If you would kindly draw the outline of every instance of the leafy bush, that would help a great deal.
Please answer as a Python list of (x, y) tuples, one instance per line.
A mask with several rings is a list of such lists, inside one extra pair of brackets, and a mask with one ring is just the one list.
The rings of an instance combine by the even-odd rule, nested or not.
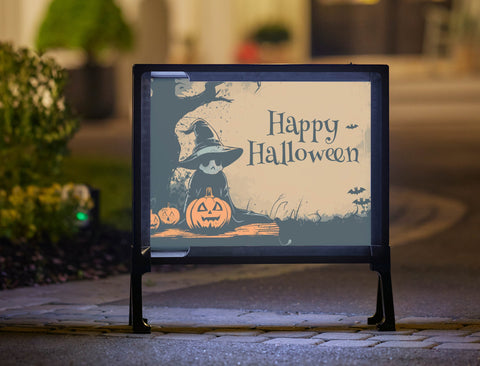
[(291, 36), (289, 30), (286, 26), (281, 23), (268, 23), (261, 26), (253, 33), (253, 38), (256, 42), (261, 44), (264, 43), (278, 44), (284, 42), (289, 41)]
[(27, 49), (21, 49), (15, 50), (11, 45), (0, 42), (0, 189), (9, 190), (16, 186), (24, 187), (33, 184), (42, 185), (51, 184), (60, 172), (62, 161), (65, 155), (68, 141), (72, 138), (78, 127), (78, 120), (74, 118), (64, 101), (63, 90), (65, 82), (65, 72), (54, 60), (42, 57)]
[(0, 236), (5, 238), (16, 244), (29, 241), (40, 243), (50, 242), (55, 244), (62, 238), (70, 236), (77, 230), (75, 212), (92, 209), (93, 203), (90, 197), (86, 197), (71, 184), (67, 184), (62, 187), (58, 183), (51, 186), (42, 188), (35, 186), (28, 186), (24, 189), (17, 185), (9, 192), (0, 189)]

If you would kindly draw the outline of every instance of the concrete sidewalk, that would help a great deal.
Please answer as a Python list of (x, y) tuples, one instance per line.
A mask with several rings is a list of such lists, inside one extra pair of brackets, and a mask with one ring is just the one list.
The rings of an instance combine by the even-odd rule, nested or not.
[[(152, 334), (146, 335), (132, 334), (128, 322), (128, 305), (110, 305), (117, 300), (127, 301), (129, 276), (125, 275), (102, 280), (75, 282), (38, 288), (21, 289), (2, 292), (2, 308), (0, 312), (0, 338), (43, 337), (36, 341), (41, 345), (48, 341), (48, 336), (78, 336), (89, 337), (78, 342), (102, 342), (101, 338), (130, 339), (140, 338), (152, 340), (160, 345), (164, 342), (173, 342), (188, 347), (195, 343), (207, 348), (212, 347), (252, 344), (280, 347), (303, 346), (348, 349), (403, 349), (405, 353), (423, 349), (431, 352), (446, 350), (474, 351), (474, 354), (464, 353), (463, 357), (474, 359), (480, 357), (480, 319), (459, 319), (440, 317), (418, 317), (414, 315), (397, 319), (397, 332), (379, 332), (372, 326), (366, 324), (367, 314), (348, 315), (335, 313), (319, 313), (277, 312), (261, 310), (144, 306), (144, 313), (152, 325)], [(293, 275), (314, 265), (290, 265), (286, 266), (270, 265), (236, 265), (230, 266), (200, 267), (191, 271), (176, 273), (149, 274), (144, 284), (144, 293), (192, 287), (207, 283), (246, 278), (259, 278), (289, 273)], [(3, 352), (5, 343), (0, 343)]]
[(128, 325), (128, 306), (100, 305), (75, 305), (52, 303), (2, 314), (0, 334), (21, 333), (28, 333), (60, 335), (77, 335), (103, 337), (145, 338), (163, 340), (241, 343), (260, 343), (280, 345), (307, 345), (327, 347), (385, 347), (415, 349), (417, 348), (439, 350), (444, 349), (480, 350), (480, 319), (457, 319), (430, 317), (406, 317), (397, 320), (397, 332), (379, 332), (372, 326), (367, 325), (365, 315), (349, 316), (336, 314), (284, 313), (238, 309), (191, 308), (172, 308), (158, 307), (145, 309), (145, 314), (153, 326), (151, 335), (132, 334)]

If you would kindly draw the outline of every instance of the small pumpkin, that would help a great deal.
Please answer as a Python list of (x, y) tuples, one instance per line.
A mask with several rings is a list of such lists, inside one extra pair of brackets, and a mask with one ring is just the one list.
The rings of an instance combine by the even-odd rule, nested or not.
[(155, 230), (159, 228), (160, 222), (159, 218), (157, 214), (154, 214), (152, 210), (150, 210), (150, 228), (151, 230)]
[(165, 207), (159, 210), (158, 215), (160, 222), (167, 225), (174, 225), (179, 222), (180, 218), (180, 212), (174, 207), (170, 207), (170, 203), (167, 203), (167, 207)]
[(231, 207), (227, 202), (217, 197), (213, 196), (212, 189), (211, 187), (207, 187), (205, 196), (192, 201), (188, 206), (186, 210), (186, 220), (187, 224), (190, 229), (219, 229), (230, 222), (231, 216)]

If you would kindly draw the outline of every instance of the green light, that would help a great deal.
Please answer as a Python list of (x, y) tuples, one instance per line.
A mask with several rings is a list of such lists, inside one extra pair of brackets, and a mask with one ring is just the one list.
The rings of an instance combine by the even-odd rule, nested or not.
[(83, 212), (77, 212), (76, 217), (79, 221), (84, 221), (88, 220), (88, 214)]

